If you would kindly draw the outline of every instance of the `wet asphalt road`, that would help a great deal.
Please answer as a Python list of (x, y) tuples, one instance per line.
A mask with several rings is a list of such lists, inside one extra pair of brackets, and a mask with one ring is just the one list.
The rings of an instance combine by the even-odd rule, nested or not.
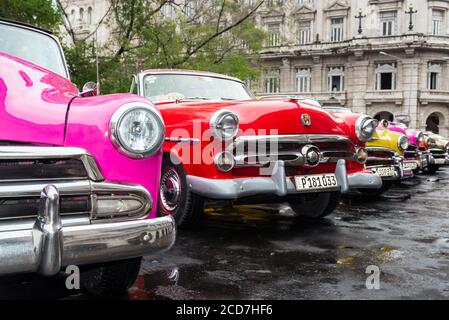
[[(145, 257), (140, 276), (125, 298), (134, 299), (408, 299), (449, 299), (449, 167), (434, 175), (422, 175), (395, 187), (383, 197), (375, 200), (357, 195), (344, 198), (335, 213), (322, 221), (294, 220), (287, 206), (271, 205), (257, 205), (228, 208), (221, 203), (212, 203), (202, 226), (196, 230), (180, 231), (176, 246), (170, 252), (157, 256)], [(0, 279), (0, 299), (42, 298), (55, 299), (85, 299), (83, 293), (63, 290), (64, 278), (49, 280), (36, 276), (22, 275)], [(380, 272), (380, 290), (368, 290), (364, 284), (368, 275), (364, 272), (369, 265), (379, 266)]]

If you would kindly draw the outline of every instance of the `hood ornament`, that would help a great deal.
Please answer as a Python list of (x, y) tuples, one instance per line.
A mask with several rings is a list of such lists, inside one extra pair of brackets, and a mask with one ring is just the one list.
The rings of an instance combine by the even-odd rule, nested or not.
[(311, 118), (309, 114), (302, 114), (301, 117), (301, 122), (303, 126), (310, 126), (311, 124)]

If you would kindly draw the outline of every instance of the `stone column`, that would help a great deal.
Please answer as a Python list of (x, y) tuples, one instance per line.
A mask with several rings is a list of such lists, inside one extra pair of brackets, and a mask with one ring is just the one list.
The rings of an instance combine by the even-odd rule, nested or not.
[(282, 65), (280, 68), (280, 83), (281, 83), (280, 87), (280, 91), (283, 92), (290, 92), (295, 91), (294, 86), (292, 82), (292, 73), (291, 69), (290, 60), (287, 58), (283, 58), (282, 61)]
[(419, 59), (413, 58), (407, 58), (402, 61), (403, 72), (402, 75), (402, 87), (404, 98), (403, 113), (410, 115), (410, 122), (409, 127), (414, 128), (418, 127), (419, 123), (418, 119), (419, 115), (418, 110), (418, 99), (419, 77), (419, 66), (420, 62)]
[(322, 87), (322, 83), (324, 83), (323, 78), (323, 77), (327, 77), (326, 76), (323, 71), (324, 66), (322, 63), (322, 59), (318, 56), (314, 56), (313, 59), (313, 63), (311, 73), (312, 81), (311, 86), (312, 92), (316, 92), (318, 93), (327, 91), (327, 87)]
[(360, 57), (356, 58), (356, 60), (352, 61), (352, 73), (351, 82), (347, 88), (348, 94), (348, 105), (352, 110), (353, 112), (360, 113), (367, 113), (366, 103), (364, 98), (368, 89), (368, 76), (369, 60), (360, 60)]

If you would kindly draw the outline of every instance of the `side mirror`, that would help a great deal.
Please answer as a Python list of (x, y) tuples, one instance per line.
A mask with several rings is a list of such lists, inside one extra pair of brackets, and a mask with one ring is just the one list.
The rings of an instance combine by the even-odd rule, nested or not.
[(86, 97), (97, 96), (98, 94), (98, 88), (96, 83), (94, 82), (88, 82), (83, 86), (82, 91), (80, 94), (81, 97)]

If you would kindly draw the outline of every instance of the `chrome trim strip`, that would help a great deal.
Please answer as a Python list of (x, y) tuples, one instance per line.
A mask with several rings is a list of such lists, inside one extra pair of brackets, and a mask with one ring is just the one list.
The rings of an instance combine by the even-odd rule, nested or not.
[(0, 160), (28, 160), (51, 159), (60, 159), (71, 158), (80, 160), (83, 163), (89, 178), (94, 181), (103, 181), (104, 178), (94, 158), (85, 150), (81, 148), (71, 147), (61, 147), (25, 146), (0, 146)]
[(200, 139), (194, 138), (172, 138), (166, 137), (165, 140), (165, 142), (185, 143), (197, 144), (201, 142)]

